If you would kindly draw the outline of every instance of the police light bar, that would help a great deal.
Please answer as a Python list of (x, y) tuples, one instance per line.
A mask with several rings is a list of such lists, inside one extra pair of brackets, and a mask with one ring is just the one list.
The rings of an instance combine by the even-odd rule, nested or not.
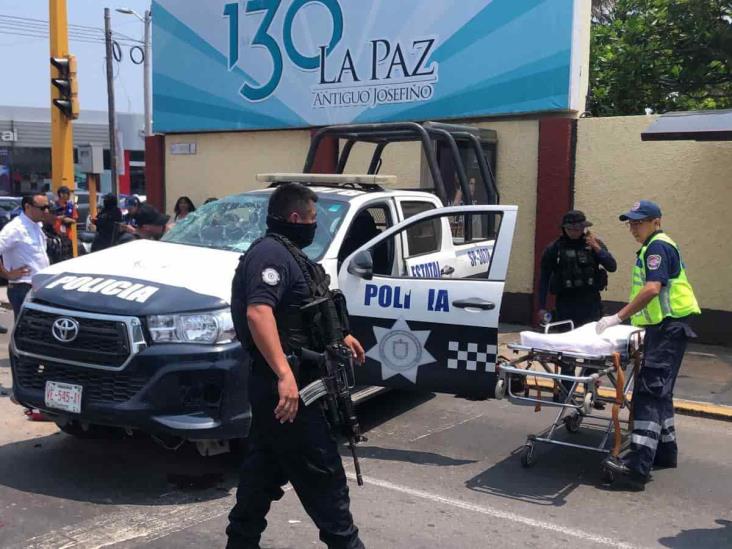
[(262, 183), (279, 184), (291, 182), (295, 182), (307, 185), (340, 186), (348, 187), (351, 186), (394, 186), (397, 182), (397, 177), (392, 175), (362, 174), (350, 174), (278, 173), (270, 173), (268, 174), (258, 174), (256, 178), (258, 182)]

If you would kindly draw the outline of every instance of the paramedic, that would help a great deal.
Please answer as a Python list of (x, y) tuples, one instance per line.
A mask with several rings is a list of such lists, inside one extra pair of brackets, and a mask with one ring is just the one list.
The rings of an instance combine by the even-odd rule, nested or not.
[[(346, 477), (335, 439), (319, 405), (300, 406), (298, 383), (309, 373), (303, 364), (296, 368), (293, 358), (303, 346), (322, 352), (315, 342), (318, 322), (309, 321), (302, 304), (332, 303), (334, 294), (328, 289), (329, 279), (322, 267), (309, 259), (302, 250), (312, 243), (316, 227), (316, 194), (301, 184), (292, 183), (278, 187), (269, 199), (266, 237), (254, 242), (240, 261), (232, 283), (232, 315), (237, 333), (246, 353), (249, 371), (249, 398), (252, 408), (252, 431), (249, 438), (249, 448), (242, 467), (236, 503), (229, 516), (228, 545), (231, 549), (258, 547), (271, 503), (283, 496), (282, 486), (290, 482), (307, 512), (320, 530), (320, 539), (330, 548), (364, 548), (349, 509), (350, 501)], [(320, 318), (337, 332), (359, 362), (364, 360), (363, 347), (348, 332), (346, 321), (324, 313)]]
[(587, 220), (584, 213), (578, 210), (571, 210), (563, 216), (561, 227), (562, 235), (546, 248), (542, 256), (541, 266), (539, 302), (539, 322), (546, 322), (546, 305), (548, 292), (556, 295), (556, 314), (552, 321), (572, 320), (575, 328), (602, 318), (602, 306), (600, 292), (607, 287), (607, 273), (616, 271), (617, 263), (603, 242), (587, 229), (593, 224)]
[(630, 318), (632, 325), (645, 328), (644, 347), (644, 361), (635, 384), (633, 397), (634, 419), (630, 450), (623, 458), (610, 457), (605, 460), (603, 467), (615, 477), (621, 477), (642, 490), (652, 468), (675, 468), (677, 464), (677, 451), (673, 407), (673, 391), (688, 339), (695, 336), (687, 322), (691, 315), (700, 314), (700, 309), (686, 274), (685, 266), (677, 244), (661, 230), (661, 210), (654, 202), (641, 200), (619, 218), (627, 223), (634, 239), (641, 245), (632, 274), (630, 301), (618, 314), (602, 318), (597, 325), (598, 334)]

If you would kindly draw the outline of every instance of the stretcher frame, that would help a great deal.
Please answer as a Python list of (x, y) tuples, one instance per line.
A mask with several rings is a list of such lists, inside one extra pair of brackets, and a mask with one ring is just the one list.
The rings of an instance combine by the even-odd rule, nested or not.
[[(628, 435), (632, 430), (632, 404), (628, 396), (640, 366), (642, 358), (642, 340), (643, 330), (638, 329), (629, 335), (627, 348), (622, 352), (599, 355), (550, 350), (517, 344), (509, 344), (508, 348), (520, 356), (512, 360), (500, 356), (496, 369), (499, 376), (495, 391), (496, 399), (508, 398), (509, 402), (516, 404), (534, 404), (534, 411), (539, 412), (543, 406), (560, 408), (554, 422), (538, 434), (530, 434), (521, 452), (521, 464), (525, 467), (530, 467), (536, 463), (536, 443), (548, 444), (574, 448), (618, 456), (627, 442)], [(577, 433), (582, 428), (604, 431), (600, 444), (595, 446), (557, 439), (557, 431), (562, 424), (569, 433)], [(592, 416), (596, 402), (612, 404), (611, 418)], [(607, 379), (615, 390), (614, 397), (601, 396), (598, 389), (601, 379)], [(574, 330), (573, 321), (564, 321), (545, 325), (545, 333), (567, 323)], [(563, 367), (570, 368), (575, 372), (580, 368), (580, 375), (561, 374)], [(524, 394), (515, 393), (513, 381), (519, 381)], [(627, 419), (620, 419), (620, 410), (626, 408), (630, 410)], [(539, 384), (539, 379), (551, 381), (550, 388)], [(534, 363), (542, 365), (542, 370), (531, 370)], [(543, 398), (543, 393), (551, 391), (552, 399)], [(612, 432), (613, 444), (610, 449), (607, 444)], [(568, 389), (563, 385), (562, 381), (572, 383)], [(534, 378), (534, 383), (529, 385), (529, 378)], [(536, 391), (536, 397), (531, 396), (532, 391)]]

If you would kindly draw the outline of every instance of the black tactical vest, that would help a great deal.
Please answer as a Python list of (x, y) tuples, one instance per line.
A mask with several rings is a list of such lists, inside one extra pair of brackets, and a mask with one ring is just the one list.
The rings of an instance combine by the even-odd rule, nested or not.
[(344, 296), (339, 290), (332, 291), (329, 287), (330, 279), (321, 265), (310, 260), (305, 253), (286, 238), (278, 234), (271, 233), (254, 242), (241, 258), (233, 281), (231, 310), (234, 324), (238, 339), (246, 349), (252, 349), (254, 344), (249, 334), (243, 288), (244, 281), (240, 275), (243, 271), (242, 267), (245, 257), (265, 238), (273, 238), (284, 246), (294, 258), (304, 276), (308, 289), (308, 298), (300, 305), (280, 305), (274, 312), (281, 343), (286, 354), (294, 352), (303, 347), (320, 352), (328, 345), (341, 341), (348, 332), (348, 319)]
[(585, 289), (601, 291), (607, 286), (607, 273), (600, 267), (592, 250), (588, 250), (585, 246), (569, 246), (564, 238), (558, 240), (557, 249), (556, 265), (553, 273), (551, 289), (552, 293), (557, 294), (567, 291)]

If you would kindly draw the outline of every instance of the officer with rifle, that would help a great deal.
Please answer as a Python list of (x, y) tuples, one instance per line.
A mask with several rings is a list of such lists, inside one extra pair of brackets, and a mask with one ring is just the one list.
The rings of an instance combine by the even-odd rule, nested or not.
[(364, 548), (352, 518), (346, 477), (332, 429), (339, 429), (347, 435), (350, 445), (363, 439), (353, 410), (349, 389), (352, 385), (353, 359), (363, 363), (365, 358), (362, 346), (349, 332), (344, 295), (329, 289), (329, 278), (320, 265), (310, 260), (302, 250), (311, 244), (315, 235), (318, 196), (310, 189), (295, 182), (278, 186), (269, 199), (266, 236), (254, 242), (241, 260), (233, 278), (231, 308), (237, 335), (244, 348), (249, 375), (249, 395), (253, 416), (248, 450), (242, 468), (236, 503), (229, 516), (227, 548), (258, 548), (271, 503), (283, 496), (282, 486), (290, 482), (306, 510), (320, 530), (320, 539), (330, 548)]

